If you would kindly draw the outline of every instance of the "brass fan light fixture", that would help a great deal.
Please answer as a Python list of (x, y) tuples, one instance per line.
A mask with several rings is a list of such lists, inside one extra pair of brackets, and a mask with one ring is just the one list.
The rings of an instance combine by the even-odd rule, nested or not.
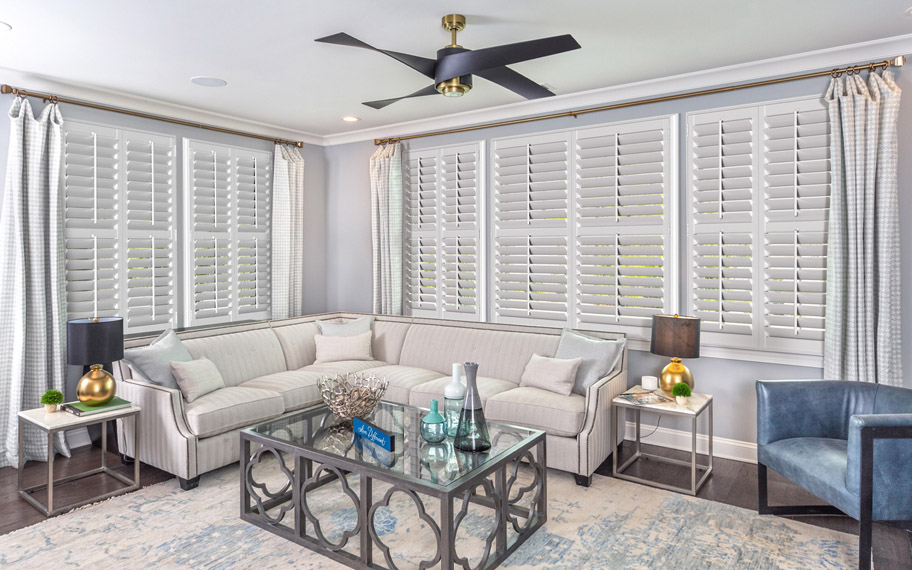
[(466, 17), (459, 14), (449, 14), (442, 18), (442, 27), (451, 34), (451, 43), (437, 51), (437, 58), (433, 59), (387, 50), (378, 49), (345, 33), (340, 33), (321, 38), (314, 41), (372, 50), (389, 56), (434, 80), (434, 84), (405, 96), (362, 103), (377, 110), (403, 99), (440, 94), (450, 97), (459, 97), (469, 92), (472, 88), (473, 75), (477, 75), (502, 86), (528, 99), (533, 99), (555, 95), (549, 89), (507, 67), (508, 65), (579, 49), (581, 45), (569, 34), (475, 50), (466, 49), (457, 43), (457, 33), (466, 28)]

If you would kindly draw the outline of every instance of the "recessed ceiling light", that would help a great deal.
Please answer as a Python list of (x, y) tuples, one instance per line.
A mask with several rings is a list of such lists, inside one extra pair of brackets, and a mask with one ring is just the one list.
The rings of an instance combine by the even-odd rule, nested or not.
[(912, 6), (905, 11), (905, 14), (908, 16), (912, 16)]
[(227, 82), (224, 80), (216, 77), (204, 76), (191, 77), (190, 81), (194, 84), (201, 86), (208, 87), (221, 87), (227, 85)]
[(360, 118), (355, 116), (349, 115), (341, 117), (343, 118), (341, 119), (346, 122), (356, 122), (360, 120)]
[(9, 24), (5, 22), (0, 21), (0, 32), (11, 31), (13, 27)]

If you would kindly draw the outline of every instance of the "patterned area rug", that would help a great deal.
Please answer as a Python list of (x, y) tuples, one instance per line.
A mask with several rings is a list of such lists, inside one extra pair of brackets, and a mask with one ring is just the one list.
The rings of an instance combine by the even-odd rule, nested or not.
[[(503, 568), (594, 569), (762, 569), (851, 568), (857, 566), (857, 539), (853, 536), (789, 520), (762, 516), (748, 510), (595, 475), (591, 488), (576, 487), (571, 474), (548, 470), (549, 521), (509, 558)], [(345, 567), (239, 519), (238, 466), (229, 466), (203, 476), (199, 489), (182, 493), (175, 479), (66, 514), (0, 537), (0, 565), (4, 568), (72, 567), (77, 568), (254, 568), (261, 570), (280, 568), (333, 569)], [(417, 515), (410, 498), (395, 492), (388, 508), (379, 509), (374, 519), (379, 537), (395, 552), (404, 552), (394, 560), (400, 568), (417, 568), (419, 560), (429, 558), (435, 544), (433, 534)], [(307, 501), (329, 540), (336, 541), (357, 519), (350, 500), (338, 501), (337, 482), (318, 489)], [(472, 505), (457, 534), (457, 553), (476, 551), (494, 524), (489, 511)], [(375, 484), (374, 496), (377, 501), (386, 490)], [(384, 562), (375, 548), (374, 562)], [(276, 485), (277, 479), (257, 478)], [(479, 558), (468, 557), (474, 567)], [(357, 536), (350, 541), (357, 550)], [(432, 518), (436, 510), (428, 505)]]

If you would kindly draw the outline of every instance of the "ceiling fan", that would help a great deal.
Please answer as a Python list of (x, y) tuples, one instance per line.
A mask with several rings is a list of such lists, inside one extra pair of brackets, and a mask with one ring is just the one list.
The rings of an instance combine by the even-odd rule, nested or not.
[(337, 33), (314, 41), (373, 50), (389, 56), (434, 80), (434, 84), (402, 97), (366, 102), (362, 103), (377, 110), (403, 99), (439, 94), (452, 97), (462, 96), (472, 88), (472, 76), (477, 75), (511, 90), (529, 100), (554, 95), (550, 90), (507, 67), (508, 65), (570, 51), (581, 47), (572, 36), (568, 34), (475, 50), (470, 50), (457, 44), (457, 33), (467, 27), (464, 15), (450, 14), (442, 18), (442, 27), (451, 33), (451, 43), (438, 51), (436, 60), (408, 54), (376, 48), (345, 33)]

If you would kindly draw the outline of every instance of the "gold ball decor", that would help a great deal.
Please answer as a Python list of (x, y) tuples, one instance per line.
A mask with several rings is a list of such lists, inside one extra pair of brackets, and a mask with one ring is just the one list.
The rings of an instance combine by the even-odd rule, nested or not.
[(362, 373), (350, 373), (323, 377), (320, 381), (321, 395), (324, 402), (336, 416), (344, 420), (350, 420), (354, 417), (363, 417), (369, 415), (380, 401), (388, 386), (388, 379), (380, 378), (372, 374), (366, 375)]
[(79, 401), (89, 406), (99, 406), (107, 404), (114, 398), (116, 391), (116, 386), (114, 378), (111, 374), (104, 370), (101, 364), (95, 364), (90, 366), (90, 371), (83, 376), (79, 381), (77, 385), (77, 397)]

